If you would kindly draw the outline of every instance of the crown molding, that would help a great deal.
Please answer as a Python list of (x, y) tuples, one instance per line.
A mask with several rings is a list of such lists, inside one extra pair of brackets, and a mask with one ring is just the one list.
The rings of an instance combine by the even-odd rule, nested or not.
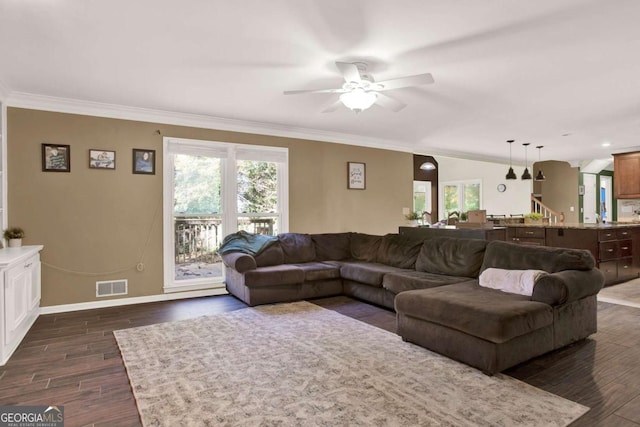
[(20, 92), (11, 92), (7, 99), (7, 105), (13, 107), (119, 119), (202, 128), (290, 138), (294, 138), (359, 146), (405, 152), (413, 152), (411, 144), (393, 140), (367, 137), (352, 134), (324, 131), (308, 128), (287, 126), (285, 125), (233, 119), (205, 115), (201, 115), (143, 108), (57, 97)]

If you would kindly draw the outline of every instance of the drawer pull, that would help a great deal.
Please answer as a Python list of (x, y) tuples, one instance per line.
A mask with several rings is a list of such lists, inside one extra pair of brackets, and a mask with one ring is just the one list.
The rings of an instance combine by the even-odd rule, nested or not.
[(612, 252), (615, 250), (613, 249), (608, 249), (607, 252)]
[(628, 265), (624, 265), (623, 268), (623, 269), (627, 269), (630, 267)]
[(33, 263), (27, 263), (29, 264), (25, 264), (24, 267), (25, 269), (30, 267), (32, 264)]
[(622, 250), (626, 250), (630, 248), (627, 246), (624, 247), (621, 247)]
[(533, 235), (535, 233), (531, 231), (526, 231), (525, 234), (529, 235)]

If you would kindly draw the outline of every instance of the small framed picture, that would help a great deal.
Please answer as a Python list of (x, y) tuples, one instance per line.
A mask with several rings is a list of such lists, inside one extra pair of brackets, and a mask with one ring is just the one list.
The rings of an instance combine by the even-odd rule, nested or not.
[(42, 146), (42, 171), (53, 172), (70, 172), (70, 146), (68, 145), (47, 144), (43, 143)]
[(114, 151), (94, 149), (89, 149), (89, 167), (95, 169), (108, 169), (115, 170), (116, 166), (115, 159), (116, 161), (116, 152)]
[(357, 162), (348, 162), (348, 189), (357, 189), (364, 190), (366, 187), (366, 164)]
[(579, 185), (578, 188), (578, 195), (583, 196), (584, 196), (585, 192), (585, 186), (583, 185)]
[(133, 149), (133, 174), (148, 174), (152, 175), (155, 174), (155, 150), (141, 149)]

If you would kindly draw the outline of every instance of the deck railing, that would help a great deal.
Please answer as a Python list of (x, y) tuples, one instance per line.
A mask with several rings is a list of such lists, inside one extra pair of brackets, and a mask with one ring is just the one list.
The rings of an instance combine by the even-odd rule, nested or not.
[(222, 241), (221, 231), (222, 218), (218, 215), (176, 215), (174, 223), (175, 237), (175, 263), (179, 264), (196, 262), (213, 263), (219, 261), (219, 257), (217, 251)]
[[(215, 214), (204, 215), (182, 214), (176, 214), (174, 222), (175, 264), (183, 264), (199, 262), (208, 263), (214, 263), (220, 261), (220, 257), (217, 252), (224, 238), (221, 215)], [(278, 232), (275, 226), (277, 222), (277, 217), (239, 217), (238, 228), (252, 233), (272, 235)]]

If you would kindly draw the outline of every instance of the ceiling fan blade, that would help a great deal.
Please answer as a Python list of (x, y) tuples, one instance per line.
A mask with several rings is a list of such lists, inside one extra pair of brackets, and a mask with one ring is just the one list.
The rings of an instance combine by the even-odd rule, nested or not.
[(382, 93), (377, 93), (377, 98), (376, 102), (380, 105), (394, 112), (398, 112), (399, 111), (406, 107), (406, 104), (402, 102), (388, 96)]
[(309, 93), (344, 93), (345, 91), (344, 89), (340, 88), (336, 89), (330, 89), (308, 90), (302, 90), (284, 91), (283, 94), (286, 95), (291, 95)]
[(356, 65), (351, 63), (340, 62), (336, 62), (337, 67), (347, 83), (354, 82), (358, 83), (362, 80), (358, 69)]
[(424, 73), (426, 74), (421, 74), (382, 81), (376, 82), (376, 86), (381, 86), (381, 88), (376, 90), (388, 90), (402, 88), (407, 87), (434, 83), (434, 79), (430, 73)]
[(322, 113), (328, 113), (336, 111), (341, 105), (342, 107), (342, 102), (339, 100), (338, 100), (332, 104), (323, 110), (322, 109)]

